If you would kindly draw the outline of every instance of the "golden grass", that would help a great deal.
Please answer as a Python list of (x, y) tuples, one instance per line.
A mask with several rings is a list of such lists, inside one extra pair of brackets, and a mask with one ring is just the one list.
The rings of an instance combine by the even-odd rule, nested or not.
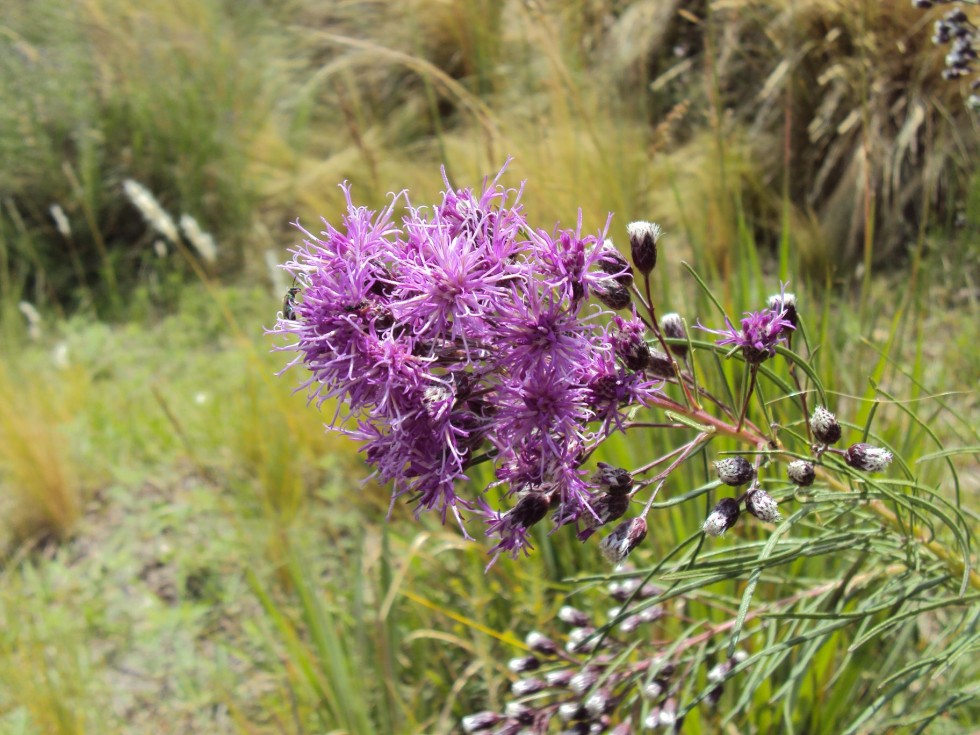
[(81, 386), (68, 379), (58, 387), (34, 373), (26, 375), (0, 362), (0, 486), (6, 506), (4, 530), (14, 542), (50, 536), (59, 539), (65, 539), (75, 526), (81, 511), (80, 488), (76, 463), (63, 428), (71, 416), (71, 403), (77, 399)]

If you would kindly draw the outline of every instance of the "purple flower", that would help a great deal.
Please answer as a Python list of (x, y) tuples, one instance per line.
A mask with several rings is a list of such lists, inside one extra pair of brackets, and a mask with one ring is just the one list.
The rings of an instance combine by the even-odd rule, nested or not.
[(756, 366), (775, 355), (777, 343), (786, 339), (786, 332), (796, 328), (787, 317), (788, 313), (785, 307), (785, 301), (779, 301), (783, 307), (779, 312), (767, 308), (756, 312), (745, 312), (739, 329), (735, 328), (726, 315), (725, 320), (727, 328), (723, 330), (715, 330), (707, 328), (698, 323), (698, 328), (718, 335), (722, 335), (723, 339), (717, 340), (716, 345), (733, 345), (741, 350), (745, 361)]

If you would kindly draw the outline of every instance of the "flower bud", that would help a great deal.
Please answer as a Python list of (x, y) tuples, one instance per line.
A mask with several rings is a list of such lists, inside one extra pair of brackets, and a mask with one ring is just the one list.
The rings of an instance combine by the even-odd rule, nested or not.
[(603, 554), (611, 563), (616, 564), (620, 563), (640, 544), (647, 534), (647, 523), (641, 516), (622, 523), (600, 543), (600, 548)]
[[(662, 316), (660, 326), (665, 337), (677, 339), (686, 339), (687, 335), (682, 319), (678, 313), (669, 313)], [(685, 344), (670, 345), (670, 350), (679, 357), (683, 358), (688, 353), (688, 346)]]
[(574, 675), (573, 669), (558, 669), (558, 670), (550, 671), (544, 674), (545, 681), (548, 687), (557, 688), (566, 688)]
[(820, 444), (830, 445), (835, 443), (840, 440), (842, 433), (841, 427), (836, 419), (834, 414), (822, 406), (817, 406), (814, 411), (810, 419), (810, 426), (814, 436)]
[(567, 652), (572, 653), (592, 652), (597, 648), (598, 640), (594, 638), (595, 628), (589, 627), (579, 627), (573, 629), (568, 636), (565, 648)]
[(529, 528), (544, 518), (550, 507), (550, 498), (549, 494), (535, 491), (531, 491), (522, 497), (508, 514), (511, 523), (515, 526)]
[(716, 461), (713, 463), (719, 478), (722, 482), (730, 486), (736, 487), (744, 485), (750, 482), (756, 475), (754, 467), (743, 457), (739, 456), (733, 456)]
[(591, 624), (590, 618), (583, 612), (573, 607), (567, 605), (560, 608), (557, 616), (561, 621), (573, 626), (582, 628), (587, 627)]
[(675, 377), (672, 360), (661, 351), (650, 349), (647, 361), (645, 368), (652, 374), (658, 377), (665, 378), (671, 378)]
[(525, 643), (533, 652), (546, 656), (553, 656), (557, 654), (559, 649), (557, 643), (540, 632), (532, 631), (525, 637)]
[(801, 487), (806, 487), (813, 484), (815, 477), (815, 471), (813, 463), (805, 460), (795, 460), (787, 465), (787, 475), (792, 482)]
[(579, 720), (588, 719), (589, 715), (582, 704), (573, 701), (563, 703), (559, 706), (558, 711), (559, 718), (566, 722), (574, 720)]
[(848, 448), (844, 454), (845, 462), (853, 468), (868, 472), (880, 472), (886, 469), (893, 459), (892, 453), (885, 449), (864, 443), (857, 443)]
[(625, 334), (615, 340), (615, 353), (630, 370), (636, 371), (644, 369), (647, 365), (650, 357), (650, 351), (649, 347), (643, 338), (636, 334)]
[(485, 731), (493, 727), (504, 719), (501, 715), (488, 711), (472, 714), (462, 718), (461, 723), (464, 733), (473, 733)]
[(624, 495), (629, 493), (633, 485), (633, 478), (630, 472), (624, 469), (613, 466), (603, 462), (599, 462), (597, 466), (598, 468), (593, 477), (593, 481), (605, 489), (611, 495)]
[(712, 536), (720, 536), (737, 522), (740, 513), (739, 504), (734, 498), (724, 498), (718, 502), (702, 525), (703, 532)]
[(587, 513), (582, 517), (587, 528), (595, 528), (606, 524), (622, 517), (628, 509), (630, 504), (630, 498), (628, 494), (615, 495), (608, 493), (602, 495), (591, 504), (594, 515)]
[(628, 288), (633, 284), (633, 270), (626, 258), (618, 251), (612, 241), (608, 239), (604, 243), (599, 258), (596, 260), (600, 270), (614, 277), (623, 287)]
[(575, 693), (579, 695), (585, 694), (595, 684), (599, 677), (598, 671), (592, 669), (586, 669), (575, 674), (569, 682), (569, 688)]
[(541, 663), (534, 655), (515, 658), (508, 661), (508, 668), (515, 673), (523, 673), (535, 670), (540, 668)]
[(784, 319), (792, 324), (795, 329), (799, 326), (798, 314), (796, 306), (796, 298), (794, 294), (790, 293), (784, 293), (780, 294), (775, 294), (769, 297), (768, 305), (770, 310), (777, 313), (782, 313)]
[(535, 709), (525, 704), (516, 702), (511, 702), (506, 705), (504, 714), (510, 719), (514, 720), (522, 725), (529, 725), (533, 724), (536, 711)]
[(587, 698), (584, 705), (586, 709), (592, 717), (598, 717), (611, 711), (615, 708), (616, 701), (609, 689), (601, 688)]
[(536, 693), (547, 687), (543, 680), (536, 678), (527, 678), (513, 682), (511, 689), (512, 694), (519, 697)]
[(613, 310), (619, 310), (628, 308), (632, 302), (630, 293), (626, 287), (616, 280), (612, 278), (603, 278), (593, 283), (592, 291), (595, 295), (604, 305)]
[(774, 523), (780, 521), (782, 517), (780, 513), (776, 501), (764, 490), (758, 489), (749, 493), (746, 498), (746, 509), (753, 515), (761, 521)]
[(657, 243), (662, 231), (658, 224), (642, 221), (638, 221), (626, 225), (631, 245), (631, 253), (634, 265), (639, 272), (645, 275), (649, 274), (655, 267), (657, 259)]

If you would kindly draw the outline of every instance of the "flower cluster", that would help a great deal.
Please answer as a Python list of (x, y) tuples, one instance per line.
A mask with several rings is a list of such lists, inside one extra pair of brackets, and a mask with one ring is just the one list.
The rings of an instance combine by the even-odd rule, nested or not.
[[(608, 609), (605, 625), (597, 627), (587, 613), (569, 606), (562, 607), (557, 618), (568, 627), (562, 644), (537, 630), (527, 635), (524, 642), (530, 653), (508, 661), (508, 668), (519, 677), (511, 684), (511, 698), (500, 712), (484, 711), (461, 718), (463, 733), (492, 733), (496, 735), (550, 732), (555, 725), (567, 733), (606, 733), (621, 735), (642, 730), (680, 731), (682, 718), (678, 712), (678, 698), (685, 683), (695, 672), (695, 665), (683, 653), (703, 642), (704, 634), (691, 641), (671, 641), (672, 655), (644, 656), (642, 646), (629, 651), (631, 639), (656, 637), (660, 622), (670, 617), (666, 608), (654, 600), (663, 590), (628, 573), (607, 587), (612, 606)], [(711, 689), (704, 698), (710, 707), (717, 704), (734, 667), (746, 659), (746, 653), (738, 650), (733, 657), (722, 660), (707, 671), (706, 678)]]
[[(356, 439), (381, 480), (393, 484), (393, 498), (413, 498), (419, 513), (430, 509), (463, 522), (466, 512), (482, 515), (497, 543), (492, 551), (517, 554), (530, 548), (529, 529), (550, 513), (556, 524), (595, 528), (614, 516), (602, 507), (603, 487), (592, 481), (584, 459), (610, 433), (621, 426), (626, 407), (646, 404), (659, 393), (662, 382), (647, 370), (641, 324), (635, 314), (613, 319), (606, 306), (630, 307), (631, 267), (605, 238), (605, 233), (584, 234), (581, 226), (549, 232), (531, 227), (520, 204), (520, 192), (498, 186), (499, 176), (478, 192), (450, 187), (432, 207), (415, 207), (404, 192), (378, 213), (355, 205), (345, 184), (347, 210), (339, 227), (326, 222), (318, 235), (301, 228), (306, 240), (285, 268), (296, 281), (273, 332), (292, 338), (286, 346), (311, 373), (305, 383), (316, 403), (335, 398), (348, 410), (334, 425)], [(512, 508), (495, 507), (488, 494), (473, 498), (457, 494), (469, 467), (492, 458), (497, 481)], [(396, 205), (402, 203), (405, 211), (396, 222)]]
[[(948, 46), (949, 50), (945, 58), (945, 68), (942, 74), (943, 78), (949, 80), (964, 79), (978, 72), (977, 60), (980, 49), (980, 30), (976, 24), (972, 22), (962, 7), (957, 6), (946, 12), (943, 17), (935, 22), (932, 42), (937, 45)], [(969, 86), (973, 92), (968, 99), (967, 105), (975, 110), (980, 110), (980, 77), (975, 77)], [(913, 6), (923, 9), (929, 9), (937, 5), (948, 4), (952, 0), (913, 0)]]

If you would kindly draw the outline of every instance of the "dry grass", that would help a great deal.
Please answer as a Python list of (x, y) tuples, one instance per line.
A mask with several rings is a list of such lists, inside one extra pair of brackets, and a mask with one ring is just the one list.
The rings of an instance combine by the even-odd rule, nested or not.
[(70, 534), (79, 517), (81, 501), (77, 469), (63, 430), (71, 415), (70, 403), (77, 398), (79, 386), (69, 385), (52, 386), (35, 373), (26, 376), (12, 366), (0, 365), (0, 490), (3, 494), (5, 526), (0, 532), (9, 535), (5, 543), (50, 537), (63, 540)]

